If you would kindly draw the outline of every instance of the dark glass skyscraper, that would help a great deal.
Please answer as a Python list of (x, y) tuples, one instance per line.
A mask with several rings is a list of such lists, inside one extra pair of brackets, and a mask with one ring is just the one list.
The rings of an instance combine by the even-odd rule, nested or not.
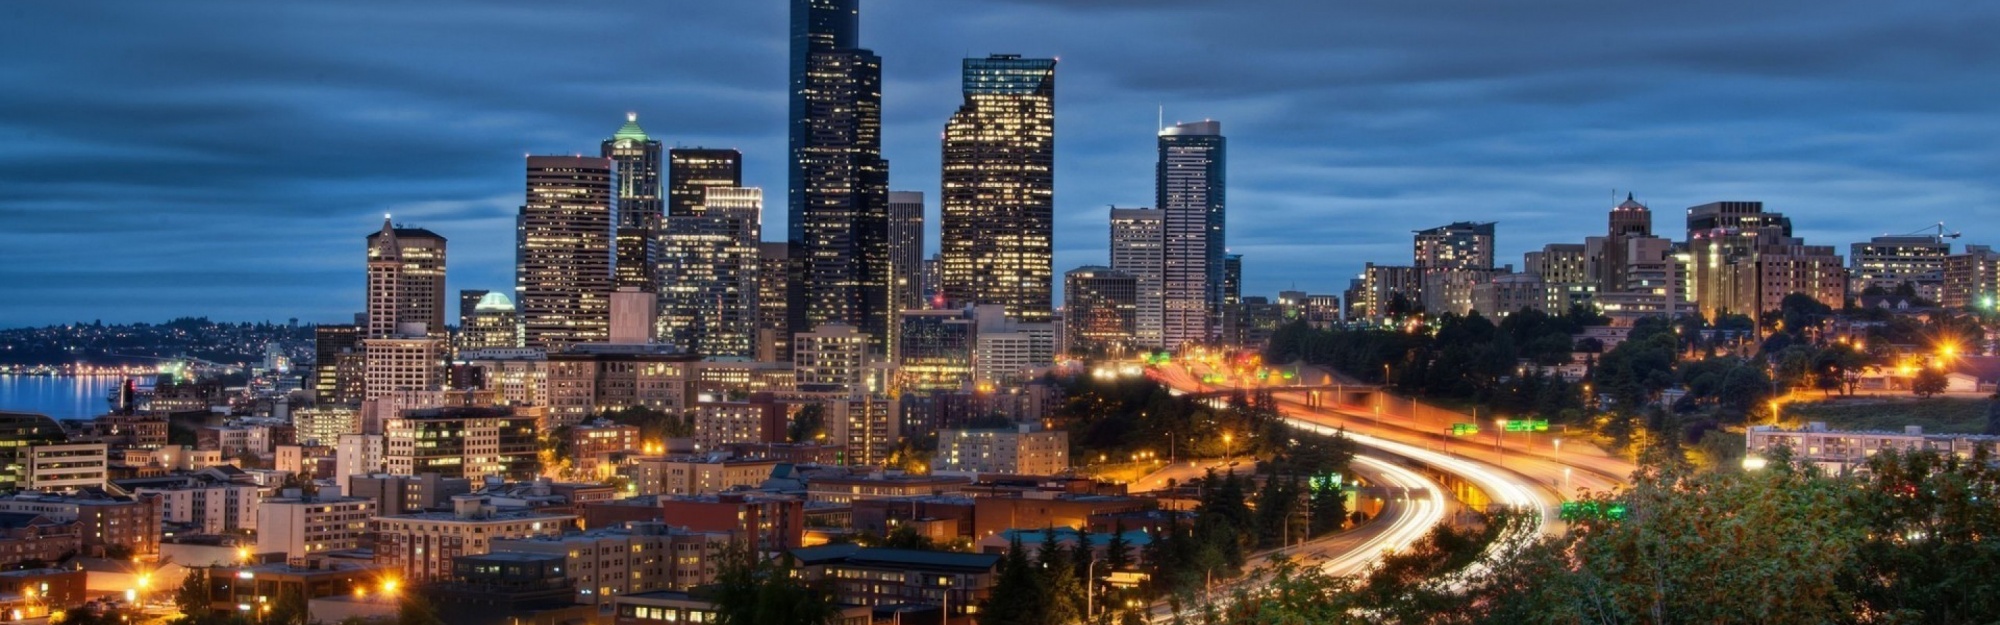
[(742, 157), (739, 151), (732, 149), (697, 148), (674, 148), (668, 151), (669, 164), (666, 212), (668, 216), (682, 216), (696, 213), (706, 200), (707, 188), (742, 188)]
[(1159, 132), (1156, 190), (1158, 206), (1163, 212), (1164, 239), (1163, 306), (1162, 341), (1170, 349), (1215, 338), (1215, 326), (1223, 295), (1224, 228), (1226, 209), (1226, 141), (1216, 120), (1174, 125)]
[(615, 280), (616, 287), (633, 287), (648, 292), (658, 292), (659, 233), (662, 216), (661, 179), (662, 169), (661, 142), (649, 137), (636, 122), (636, 114), (628, 114), (626, 123), (601, 144), (601, 157), (613, 160), (616, 169), (618, 220), (614, 243), (616, 259)]
[(792, 30), (788, 239), (790, 261), (787, 306), (789, 332), (807, 332), (824, 323), (847, 323), (859, 327), (879, 350), (884, 346), (890, 315), (890, 255), (888, 247), (888, 162), (881, 158), (881, 60), (871, 52), (858, 48), (858, 0), (792, 0)]
[(942, 161), (941, 242), (943, 288), (947, 299), (955, 306), (983, 304), (1003, 305), (1009, 318), (1029, 322), (1046, 322), (1052, 313), (1052, 270), (1055, 59), (1025, 59), (1017, 55), (994, 55), (981, 59), (964, 59), (962, 77), (964, 102), (945, 127)]

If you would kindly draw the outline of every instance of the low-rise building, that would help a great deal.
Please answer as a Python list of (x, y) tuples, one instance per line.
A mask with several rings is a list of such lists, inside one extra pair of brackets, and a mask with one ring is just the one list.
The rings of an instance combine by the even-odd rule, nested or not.
[[(676, 591), (658, 591), (640, 594), (621, 596), (616, 599), (613, 625), (683, 625), (717, 622), (720, 608), (707, 595)], [(834, 625), (869, 625), (873, 620), (871, 607), (844, 605), (838, 607)]]
[(812, 501), (846, 505), (859, 500), (874, 498), (896, 498), (952, 494), (965, 490), (973, 480), (963, 476), (884, 474), (878, 473), (865, 475), (835, 476), (814, 476), (808, 482), (808, 495)]
[(1810, 422), (1801, 428), (1789, 430), (1771, 426), (1752, 426), (1746, 434), (1746, 448), (1752, 462), (1768, 457), (1774, 450), (1781, 447), (1789, 450), (1795, 460), (1810, 462), (1829, 472), (1841, 473), (1864, 469), (1871, 458), (1884, 451), (1892, 451), (1902, 454), (1927, 451), (1969, 459), (1981, 446), (1990, 450), (2000, 448), (2000, 436), (1951, 434), (1926, 434), (1920, 426), (1908, 426), (1902, 431), (1845, 431), (1828, 429), (1824, 422)]
[(576, 516), (526, 511), (503, 511), (496, 509), (477, 496), (462, 495), (453, 498), (454, 510), (447, 512), (431, 512), (375, 517), (371, 523), (375, 542), (374, 553), (376, 562), (401, 569), (409, 579), (421, 581), (446, 579), (451, 575), (453, 557), (486, 554), (492, 541), (498, 539), (559, 535), (574, 524)]
[(723, 454), (685, 456), (643, 457), (629, 460), (626, 471), (636, 495), (703, 495), (744, 488), (755, 488), (771, 477), (779, 462), (775, 460), (730, 458)]
[(54, 491), (100, 488), (104, 487), (108, 478), (108, 451), (105, 442), (32, 445), (27, 447), (23, 459), (26, 470), (25, 488), (29, 490)]
[(162, 519), (167, 522), (185, 525), (202, 534), (217, 534), (257, 528), (258, 505), (261, 497), (259, 487), (254, 484), (230, 480), (224, 471), (208, 469), (196, 473), (144, 480), (148, 485), (134, 487), (132, 491), (135, 495), (156, 497), (160, 502)]
[(0, 498), (0, 513), (30, 513), (45, 516), (53, 520), (77, 522), (82, 554), (95, 557), (127, 554), (140, 557), (150, 557), (158, 554), (161, 531), (160, 501), (151, 497), (128, 497), (111, 495), (100, 491), (82, 491), (71, 495), (54, 495), (31, 492), (23, 492)]
[(793, 549), (791, 553), (798, 562), (798, 575), (802, 580), (830, 582), (836, 603), (865, 606), (919, 605), (940, 606), (949, 618), (975, 614), (994, 586), (1001, 555), (858, 547), (848, 544)]
[(60, 521), (35, 513), (0, 513), (0, 569), (11, 568), (25, 562), (37, 561), (47, 563), (57, 562), (81, 550), (81, 538), (78, 533), (79, 524), (75, 521)]
[(1012, 428), (992, 429), (953, 429), (940, 432), (937, 451), (932, 457), (931, 470), (940, 474), (960, 473), (965, 474), (996, 473), (1020, 475), (1055, 475), (1069, 471), (1069, 445), (1067, 432), (1041, 430), (1036, 424), (1021, 424)]
[(320, 497), (293, 492), (281, 497), (266, 499), (257, 507), (257, 551), (262, 554), (283, 553), (287, 559), (302, 558), (331, 551), (359, 548), (367, 535), (370, 519), (376, 515), (377, 505), (373, 499), (357, 497)]
[(634, 522), (620, 528), (605, 528), (553, 536), (494, 540), (491, 546), (493, 553), (531, 553), (563, 556), (567, 560), (562, 570), (574, 587), (574, 602), (608, 606), (617, 596), (673, 589), (682, 590), (714, 582), (722, 551), (732, 541), (729, 533), (685, 530), (659, 522)]

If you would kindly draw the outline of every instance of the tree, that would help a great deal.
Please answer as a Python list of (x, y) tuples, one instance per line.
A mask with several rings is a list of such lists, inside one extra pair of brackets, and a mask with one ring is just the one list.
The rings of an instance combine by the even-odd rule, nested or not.
[(1121, 519), (1114, 519), (1111, 534), (1106, 543), (1104, 563), (1107, 571), (1114, 571), (1123, 569), (1131, 565), (1131, 560), (1129, 552), (1131, 546), (1125, 537), (1126, 529)]
[(173, 599), (180, 612), (185, 615), (193, 616), (210, 614), (213, 608), (207, 577), (211, 569), (203, 568), (189, 567), (180, 585), (176, 588)]
[(280, 593), (270, 611), (263, 620), (267, 623), (282, 625), (302, 625), (307, 622), (309, 616), (307, 599), (296, 586), (287, 586)]
[(830, 625), (837, 619), (838, 611), (831, 594), (821, 584), (808, 584), (793, 576), (791, 557), (787, 555), (772, 559), (761, 559), (743, 543), (733, 543), (722, 553), (713, 596), (717, 611), (715, 623), (719, 625)]
[(1051, 622), (1052, 607), (1046, 582), (1037, 570), (1037, 565), (1028, 558), (1017, 533), (1010, 542), (1006, 556), (1002, 559), (998, 576), (986, 600), (982, 602), (977, 619), (978, 625), (1039, 625)]
[(794, 443), (813, 442), (825, 436), (825, 424), (824, 407), (816, 402), (801, 407), (799, 411), (794, 415), (787, 432), (788, 441)]
[(1911, 381), (1911, 391), (1919, 397), (1928, 398), (1944, 392), (1948, 388), (1949, 380), (1944, 372), (1934, 367), (1921, 367), (1914, 375)]

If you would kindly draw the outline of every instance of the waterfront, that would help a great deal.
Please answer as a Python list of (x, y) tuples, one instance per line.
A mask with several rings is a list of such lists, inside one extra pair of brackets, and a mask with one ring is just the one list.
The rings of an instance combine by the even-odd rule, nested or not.
[(0, 411), (34, 412), (60, 419), (89, 418), (106, 412), (108, 408), (106, 398), (123, 378), (119, 376), (31, 376), (0, 374)]

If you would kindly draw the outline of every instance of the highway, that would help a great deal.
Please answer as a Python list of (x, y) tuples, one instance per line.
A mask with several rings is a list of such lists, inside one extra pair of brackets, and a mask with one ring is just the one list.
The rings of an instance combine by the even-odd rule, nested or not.
[[(1260, 551), (1249, 555), (1245, 560), (1255, 566), (1282, 552), (1285, 556), (1306, 565), (1316, 565), (1329, 574), (1343, 576), (1363, 574), (1383, 555), (1402, 549), (1418, 540), (1444, 519), (1451, 504), (1446, 498), (1442, 486), (1420, 473), (1390, 461), (1370, 455), (1356, 455), (1352, 469), (1355, 474), (1386, 493), (1384, 507), (1372, 521), (1359, 527), (1280, 549)], [(1262, 571), (1254, 571), (1227, 584), (1218, 584), (1209, 594), (1211, 602), (1223, 600), (1238, 587), (1259, 584), (1269, 579)], [(1173, 615), (1165, 601), (1153, 604), (1149, 616), (1152, 623), (1172, 622)], [(1198, 610), (1199, 606), (1183, 606), (1183, 616)]]

